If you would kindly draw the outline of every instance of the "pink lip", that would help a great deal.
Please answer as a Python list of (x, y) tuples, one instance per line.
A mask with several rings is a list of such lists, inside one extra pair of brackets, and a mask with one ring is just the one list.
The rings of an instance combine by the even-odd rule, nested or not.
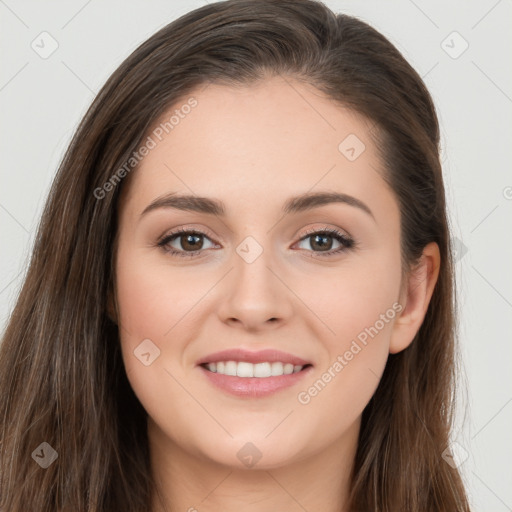
[(199, 365), (223, 361), (249, 362), (255, 364), (265, 362), (280, 362), (304, 366), (311, 363), (310, 362), (291, 354), (272, 349), (268, 349), (255, 352), (248, 351), (244, 349), (239, 348), (237, 349), (229, 349), (211, 354), (199, 360), (196, 364)]
[[(211, 383), (220, 389), (232, 395), (248, 398), (259, 398), (271, 395), (281, 390), (294, 385), (308, 373), (312, 370), (313, 366), (309, 366), (296, 373), (285, 375), (262, 378), (254, 377), (249, 377), (245, 378), (241, 377), (223, 375), (213, 372), (202, 366), (199, 366), (200, 370), (204, 373)], [(223, 361), (228, 359), (219, 359)]]

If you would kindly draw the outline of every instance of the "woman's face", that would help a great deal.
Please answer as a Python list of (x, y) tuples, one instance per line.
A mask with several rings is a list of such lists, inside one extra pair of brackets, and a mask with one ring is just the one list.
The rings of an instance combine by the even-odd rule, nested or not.
[[(256, 85), (237, 89), (213, 84), (200, 89), (173, 107), (163, 119), (167, 126), (154, 128), (148, 152), (123, 191), (120, 203), (119, 239), (116, 266), (116, 292), (123, 359), (131, 386), (149, 415), (149, 430), (162, 447), (230, 466), (269, 468), (283, 465), (356, 440), (361, 413), (375, 391), (393, 345), (400, 298), (400, 235), (399, 210), (394, 196), (381, 177), (382, 165), (370, 135), (371, 126), (357, 115), (328, 100), (315, 89), (292, 80), (272, 78)], [(248, 358), (239, 353), (214, 355), (222, 351), (241, 349)], [(211, 370), (200, 364), (218, 362)]]

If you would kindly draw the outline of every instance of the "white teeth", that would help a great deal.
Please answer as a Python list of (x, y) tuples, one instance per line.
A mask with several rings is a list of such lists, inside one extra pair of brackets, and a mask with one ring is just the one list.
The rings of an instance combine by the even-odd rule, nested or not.
[(294, 369), (294, 365), (289, 363), (284, 365), (284, 373), (285, 375), (292, 374)]
[(231, 376), (236, 376), (237, 374), (237, 363), (233, 361), (229, 361), (225, 363), (224, 372), (222, 372), (226, 375)]
[(263, 362), (265, 363), (259, 363), (254, 365), (254, 377), (259, 377), (261, 378), (266, 377), (270, 377), (271, 375), (271, 364), (267, 362)]
[(279, 362), (275, 362), (271, 363), (271, 374), (272, 376), (276, 376), (283, 375), (284, 373), (284, 367), (283, 363)]
[(274, 362), (265, 362), (254, 364), (247, 362), (224, 361), (226, 362), (208, 363), (207, 366), (208, 370), (212, 372), (230, 376), (236, 376), (245, 378), (250, 377), (267, 378), (265, 377), (287, 375), (301, 371), (304, 366), (298, 365), (294, 365), (290, 363)]
[(254, 373), (254, 365), (250, 363), (246, 362), (240, 362), (237, 364), (237, 368), (236, 375), (239, 377), (253, 377)]

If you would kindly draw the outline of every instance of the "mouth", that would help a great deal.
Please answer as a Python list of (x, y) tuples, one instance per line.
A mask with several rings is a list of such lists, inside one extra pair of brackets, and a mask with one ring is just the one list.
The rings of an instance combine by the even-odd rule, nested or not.
[(201, 364), (200, 366), (211, 373), (215, 373), (219, 375), (243, 378), (256, 378), (261, 379), (275, 377), (279, 377), (298, 373), (312, 366), (308, 363), (304, 365), (295, 365), (291, 363), (285, 363), (280, 361), (253, 363), (241, 361), (228, 360), (230, 361), (221, 361)]
[(253, 363), (242, 361), (229, 360), (209, 363), (202, 363), (198, 367), (209, 383), (216, 389), (228, 395), (246, 399), (260, 399), (274, 395), (287, 389), (291, 389), (308, 374), (312, 371), (313, 365), (309, 363), (302, 365), (295, 365), (278, 361)]

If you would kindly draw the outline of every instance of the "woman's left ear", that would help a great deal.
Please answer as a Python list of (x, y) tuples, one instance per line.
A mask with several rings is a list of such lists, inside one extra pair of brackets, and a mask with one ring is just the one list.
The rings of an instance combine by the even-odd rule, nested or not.
[(405, 286), (402, 291), (399, 301), (403, 308), (399, 315), (395, 321), (391, 337), (389, 352), (393, 354), (402, 351), (410, 345), (420, 328), (423, 321), (438, 278), (440, 265), (440, 252), (437, 243), (432, 242), (425, 246), (419, 262), (409, 275)]

